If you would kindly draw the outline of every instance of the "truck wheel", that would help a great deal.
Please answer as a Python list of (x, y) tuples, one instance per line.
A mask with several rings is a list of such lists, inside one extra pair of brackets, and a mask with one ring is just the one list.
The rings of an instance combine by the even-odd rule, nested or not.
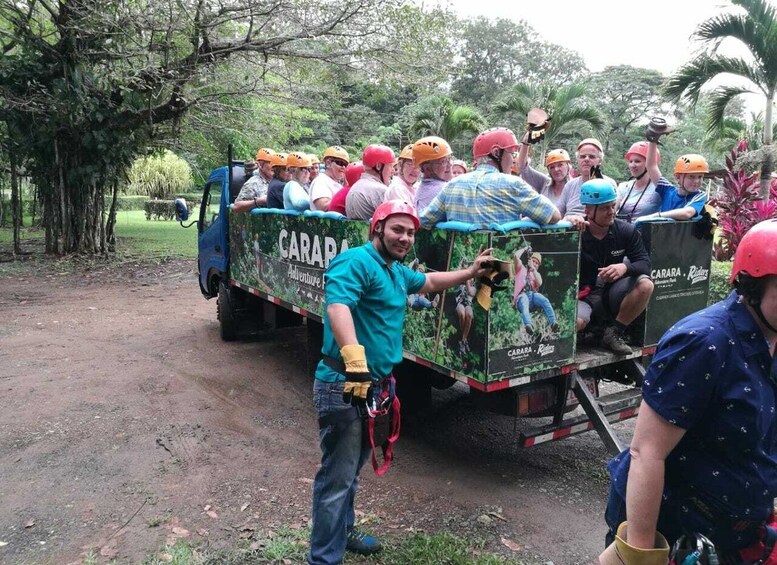
[(400, 400), (403, 414), (416, 414), (428, 409), (431, 405), (431, 394), (432, 384), (426, 373), (427, 368), (405, 360), (400, 365), (396, 366), (393, 372), (397, 385), (397, 395)]
[(234, 295), (231, 287), (223, 282), (220, 282), (217, 301), (217, 316), (220, 326), (220, 334), (223, 341), (234, 341), (237, 336), (237, 322), (233, 305)]

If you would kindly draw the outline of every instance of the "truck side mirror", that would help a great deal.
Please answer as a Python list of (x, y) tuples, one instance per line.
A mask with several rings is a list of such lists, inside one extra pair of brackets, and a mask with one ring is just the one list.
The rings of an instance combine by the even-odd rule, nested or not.
[(176, 221), (183, 222), (187, 220), (189, 216), (188, 206), (184, 198), (178, 198), (174, 201)]

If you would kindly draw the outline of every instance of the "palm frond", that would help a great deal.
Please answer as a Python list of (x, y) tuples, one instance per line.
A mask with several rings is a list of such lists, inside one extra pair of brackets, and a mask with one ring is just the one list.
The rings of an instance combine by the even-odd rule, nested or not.
[(766, 92), (764, 88), (766, 83), (765, 77), (760, 74), (760, 70), (741, 58), (733, 58), (716, 55), (712, 56), (706, 54), (702, 54), (686, 64), (670, 77), (664, 88), (664, 93), (671, 99), (676, 101), (685, 98), (694, 105), (698, 102), (702, 87), (719, 74), (726, 73), (737, 75), (750, 81), (761, 91)]
[(742, 94), (748, 93), (752, 93), (751, 89), (740, 87), (733, 87), (721, 86), (713, 90), (709, 95), (709, 102), (708, 111), (706, 119), (706, 129), (708, 134), (721, 131), (725, 121), (725, 110), (730, 101)]

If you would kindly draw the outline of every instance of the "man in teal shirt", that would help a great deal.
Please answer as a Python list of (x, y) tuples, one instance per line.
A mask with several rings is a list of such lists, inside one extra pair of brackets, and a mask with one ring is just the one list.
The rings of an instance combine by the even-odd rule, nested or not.
[(370, 224), (370, 243), (338, 255), (331, 263), (325, 275), (326, 307), (324, 326), (323, 358), (317, 368), (313, 394), (320, 425), (321, 466), (315, 478), (313, 490), (313, 522), (308, 559), (309, 565), (328, 565), (342, 562), (345, 549), (367, 555), (379, 551), (381, 547), (378, 540), (355, 529), (354, 501), (360, 469), (371, 452), (363, 447), (360, 407), (366, 407), (369, 385), (379, 387), (402, 358), (402, 336), (407, 294), (438, 292), (490, 272), (491, 249), (481, 252), (470, 267), (452, 272), (421, 273), (404, 266), (402, 262), (412, 247), (419, 221), (414, 208), (410, 204), (393, 199), (378, 206)]

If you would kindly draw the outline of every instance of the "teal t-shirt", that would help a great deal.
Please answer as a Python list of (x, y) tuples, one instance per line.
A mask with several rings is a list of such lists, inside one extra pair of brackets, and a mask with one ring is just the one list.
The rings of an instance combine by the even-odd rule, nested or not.
[[(402, 359), (402, 332), (405, 315), (407, 295), (417, 293), (425, 284), (426, 276), (395, 261), (390, 268), (370, 243), (363, 246), (346, 251), (332, 260), (325, 274), (326, 307), (332, 304), (342, 304), (350, 307), (359, 344), (365, 347), (368, 367), (374, 378), (382, 378), (388, 375)], [(330, 327), (328, 316), (325, 315), (322, 354), (341, 360), (340, 351)], [(316, 370), (316, 379), (328, 382), (344, 380), (344, 376), (320, 362)]]

